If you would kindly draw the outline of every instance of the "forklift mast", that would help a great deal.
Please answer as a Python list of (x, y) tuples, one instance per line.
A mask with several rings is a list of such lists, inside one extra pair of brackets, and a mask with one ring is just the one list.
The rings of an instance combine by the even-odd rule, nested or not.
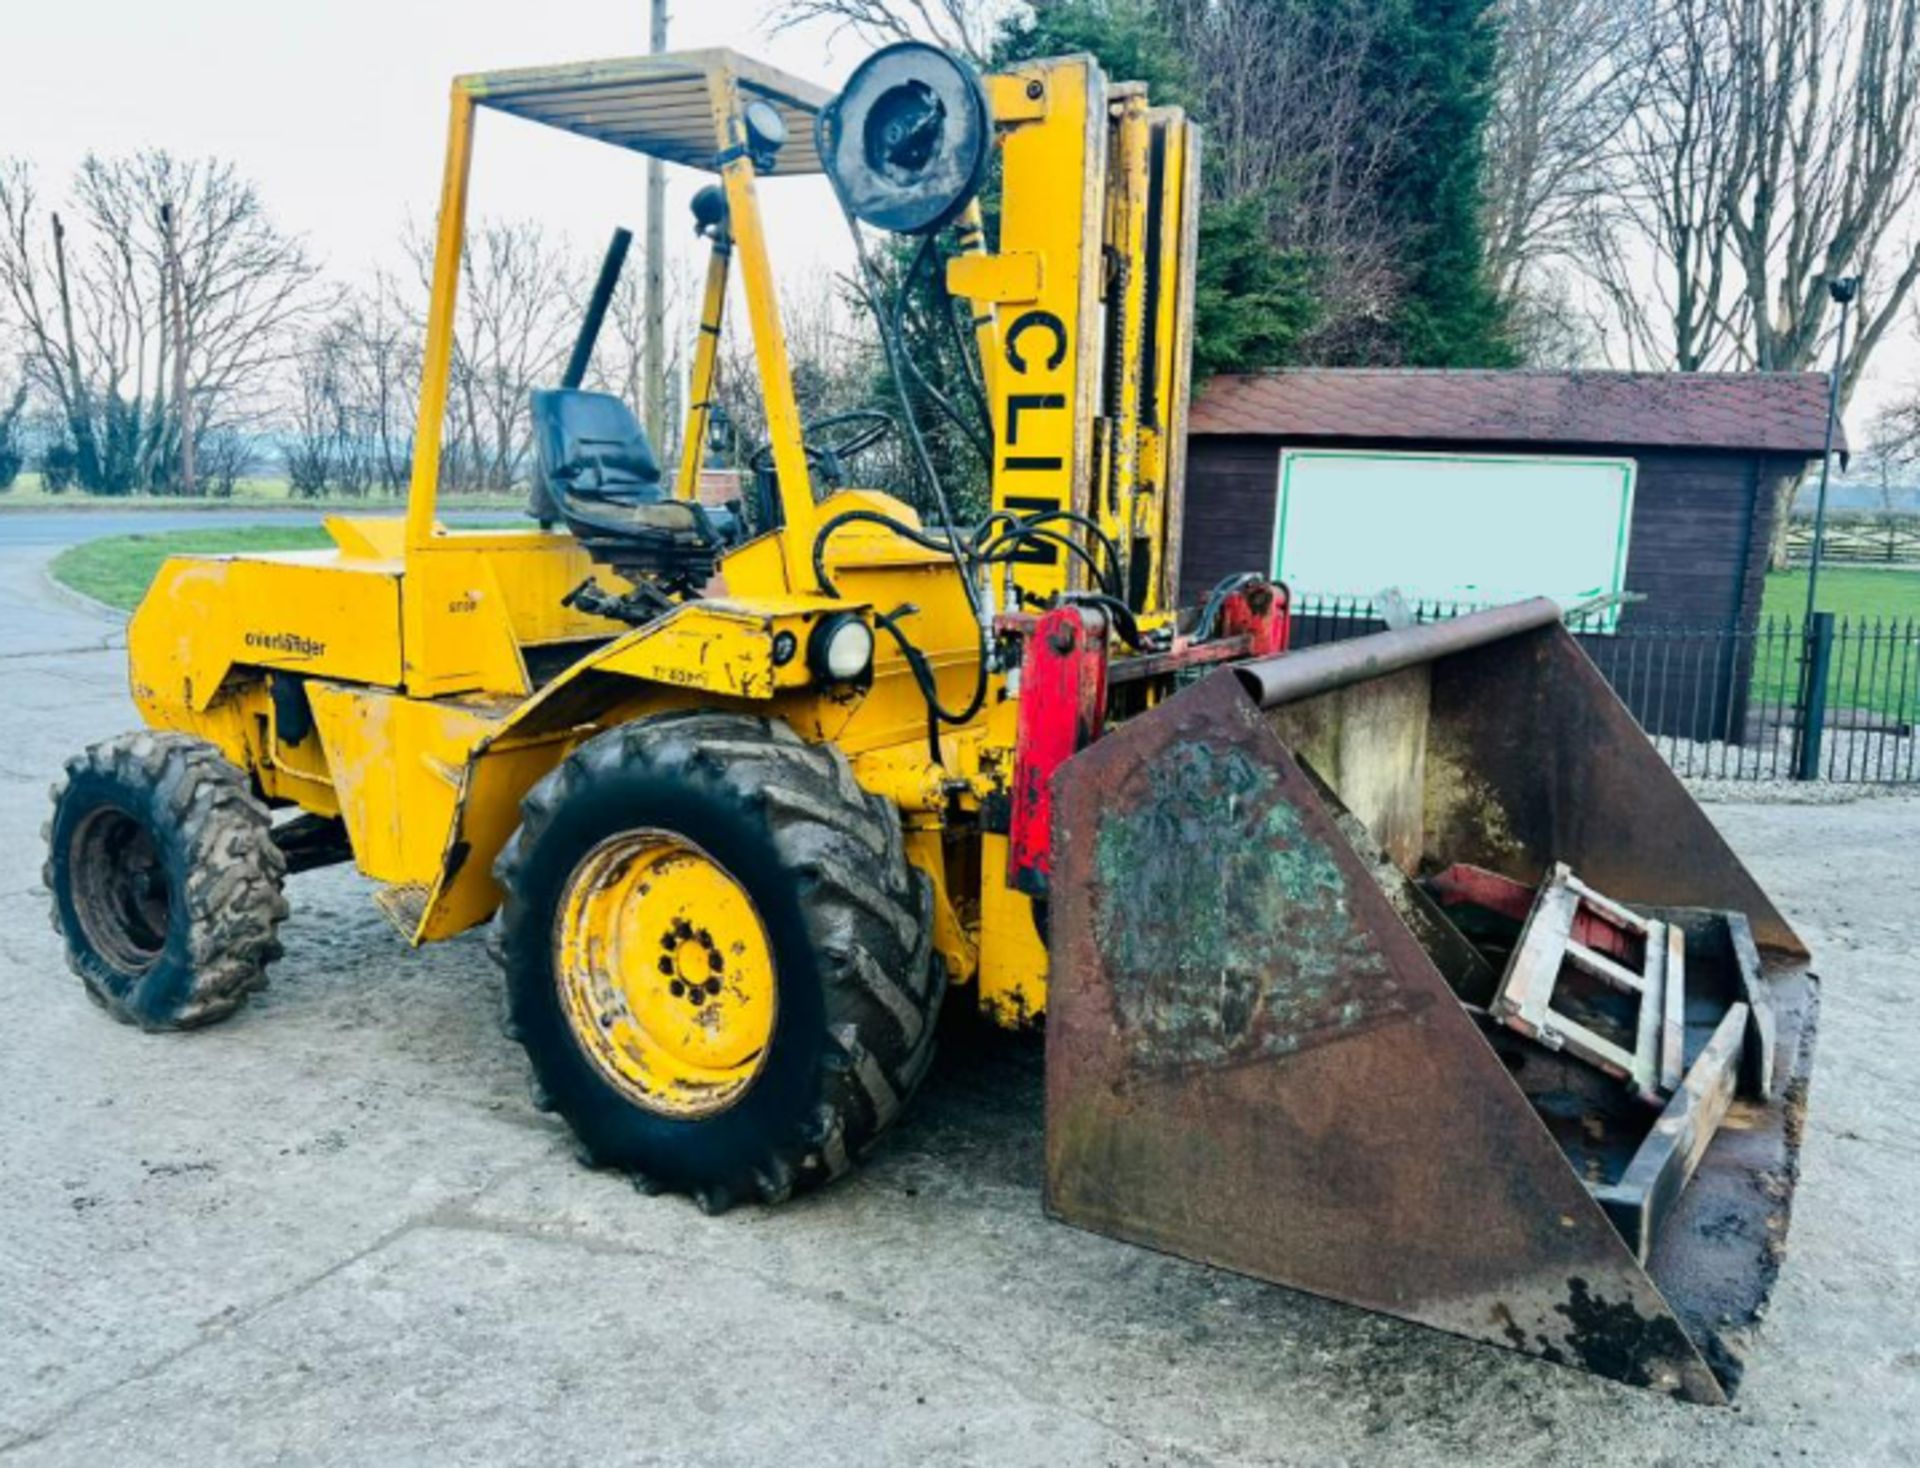
[[(1127, 603), (1138, 613), (1162, 612), (1175, 606), (1197, 224), (1198, 130), (1177, 107), (1149, 107), (1143, 85), (1110, 83), (1092, 59), (1082, 56), (1026, 64), (984, 79), (1000, 141), (1002, 175), (997, 250), (960, 255), (948, 264), (948, 288), (974, 303), (994, 431), (993, 508), (1024, 516), (1066, 509), (1092, 518), (1120, 549)], [(1035, 548), (1015, 576), (1020, 589), (1038, 602), (1080, 585), (1078, 568), (1057, 548)]]

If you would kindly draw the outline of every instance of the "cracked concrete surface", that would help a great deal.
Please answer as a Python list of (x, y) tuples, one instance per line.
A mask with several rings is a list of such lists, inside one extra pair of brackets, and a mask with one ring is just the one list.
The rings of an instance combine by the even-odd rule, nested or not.
[(1838, 807), (1715, 805), (1712, 812), (1816, 947), (1828, 994), (1798, 1206), (1783, 1277), (1736, 1409), (1694, 1409), (1052, 1225), (1040, 1214), (1040, 1056), (1035, 1044), (998, 1038), (948, 1047), (912, 1113), (869, 1166), (840, 1186), (780, 1210), (742, 1209), (717, 1220), (575, 1165), (565, 1134), (527, 1105), (521, 1056), (495, 1029), (499, 981), (476, 938), (409, 953), (374, 912), (366, 883), (339, 869), (298, 878), (274, 986), (231, 1023), (189, 1036), (144, 1036), (108, 1022), (64, 971), (38, 879), (46, 787), (69, 752), (132, 723), (113, 625), (49, 598), (38, 578), (50, 547), (12, 542), (0, 519), (0, 1305), (0, 1464), (300, 1462), (1205, 1464), (1271, 1462), (1889, 1463), (1920, 1458), (1920, 1146), (1913, 1035), (1920, 1027), (1920, 921), (1912, 865), (1920, 801), (1894, 798)]

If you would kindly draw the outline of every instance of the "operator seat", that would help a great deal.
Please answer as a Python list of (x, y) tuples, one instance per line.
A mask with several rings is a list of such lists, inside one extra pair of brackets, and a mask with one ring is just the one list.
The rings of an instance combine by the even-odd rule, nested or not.
[(664, 498), (662, 469), (645, 432), (627, 403), (611, 394), (574, 389), (551, 389), (532, 392), (531, 407), (537, 466), (531, 493), (530, 511), (545, 524), (564, 517), (567, 500), (576, 496), (610, 504), (651, 502)]
[(627, 402), (611, 394), (563, 388), (532, 392), (531, 410), (536, 463), (528, 510), (545, 526), (561, 519), (592, 556), (628, 579), (659, 576), (672, 584), (698, 586), (711, 576), (716, 555), (738, 537), (737, 516), (672, 497), (665, 485), (662, 468), (643, 429)]

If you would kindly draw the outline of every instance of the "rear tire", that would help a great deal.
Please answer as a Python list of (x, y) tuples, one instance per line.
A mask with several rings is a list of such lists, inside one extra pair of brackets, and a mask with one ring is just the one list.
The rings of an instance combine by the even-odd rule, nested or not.
[(67, 763), (64, 779), (53, 788), (54, 813), (44, 829), (48, 850), (43, 876), (52, 898), (52, 924), (65, 940), (68, 962), (94, 1000), (123, 1022), (154, 1031), (197, 1027), (227, 1018), (266, 982), (266, 966), (282, 953), (276, 931), (289, 910), (282, 891), (286, 862), (272, 840), (270, 815), (250, 790), (246, 775), (209, 743), (186, 735), (140, 731), (95, 745)]
[[(839, 750), (806, 744), (784, 724), (732, 713), (674, 713), (611, 730), (587, 742), (534, 788), (523, 803), (523, 822), (494, 867), (504, 895), (492, 946), (507, 975), (507, 1030), (529, 1053), (536, 1102), (561, 1113), (578, 1137), (584, 1161), (629, 1172), (644, 1189), (689, 1192), (710, 1212), (751, 1197), (771, 1203), (839, 1176), (882, 1135), (927, 1073), (945, 980), (931, 956), (931, 887), (905, 859), (898, 814), (889, 802), (861, 792)], [(722, 906), (750, 907), (771, 962), (773, 997), (766, 1040), (716, 1109), (699, 1109), (677, 1094), (646, 1093), (647, 1075), (619, 1074), (621, 1049), (634, 1053), (644, 1005), (658, 1002), (660, 982), (622, 950), (620, 964), (577, 937), (580, 889), (623, 848), (637, 864), (663, 844), (708, 867)], [(591, 988), (607, 1005), (587, 1023), (575, 974), (582, 954), (625, 975), (597, 974)], [(632, 873), (626, 932), (661, 926), (661, 912), (642, 918), (651, 887)], [(716, 971), (735, 944), (697, 934)], [(652, 962), (649, 936), (631, 950)]]

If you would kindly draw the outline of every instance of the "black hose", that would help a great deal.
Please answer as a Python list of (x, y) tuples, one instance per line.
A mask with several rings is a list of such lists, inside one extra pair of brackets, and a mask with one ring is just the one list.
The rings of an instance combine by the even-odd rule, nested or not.
[(1085, 592), (1068, 594), (1063, 600), (1064, 605), (1092, 605), (1100, 608), (1108, 613), (1116, 633), (1130, 648), (1137, 650), (1144, 644), (1134, 612), (1123, 600), (1109, 595)]
[(1101, 578), (1103, 588), (1111, 595), (1120, 595), (1122, 568), (1120, 553), (1116, 544), (1091, 518), (1079, 512), (1063, 509), (1054, 509), (1023, 517), (1016, 517), (1019, 524), (1032, 528), (1040, 528), (1060, 520), (1080, 526), (1104, 551), (1110, 568), (1107, 577)]
[(1023, 516), (1004, 509), (992, 512), (983, 524), (983, 529), (994, 521), (1003, 520), (1012, 526), (1042, 527), (1055, 522), (1063, 521), (1082, 528), (1102, 549), (1111, 568), (1110, 576), (1118, 577), (1120, 570), (1120, 558), (1117, 545), (1092, 518), (1080, 512), (1057, 507)]
[(950, 532), (945, 539), (940, 539), (882, 512), (866, 509), (851, 509), (831, 517), (817, 532), (812, 550), (813, 566), (817, 580), (830, 596), (838, 597), (840, 593), (825, 569), (824, 552), (829, 537), (840, 528), (850, 523), (871, 523), (879, 525), (908, 541), (934, 551), (950, 553), (954, 550), (954, 538)]
[[(988, 688), (989, 636), (973, 574), (974, 567), (1012, 559), (1002, 553), (1021, 544), (1059, 544), (1086, 563), (1099, 590), (1087, 598), (1109, 609), (1123, 638), (1139, 646), (1138, 626), (1119, 594), (1123, 568), (1118, 547), (1094, 520), (1065, 508), (1022, 518), (1004, 510), (994, 511), (965, 538), (960, 532), (920, 425), (908, 384), (909, 377), (954, 425), (992, 469), (992, 428), (990, 411), (983, 425), (969, 424), (956, 405), (928, 381), (905, 348), (905, 313), (914, 280), (934, 249), (936, 236), (929, 235), (911, 259), (888, 312), (881, 311), (882, 290), (857, 218), (830, 169), (827, 173), (851, 235), (861, 278), (861, 292), (875, 316), (890, 376), (900, 402), (902, 425), (919, 469), (933, 497), (946, 535), (942, 540), (877, 511), (853, 510), (834, 516), (817, 531), (812, 551), (813, 570), (823, 590), (839, 595), (825, 569), (825, 546), (832, 533), (849, 523), (875, 523), (925, 548), (950, 554), (978, 633), (975, 688), (964, 709), (950, 713), (941, 702), (935, 674), (926, 656), (897, 625), (906, 608), (875, 620), (897, 643), (929, 709), (929, 748), (934, 762), (939, 763), (938, 723), (965, 724), (985, 705)], [(1080, 527), (1096, 542), (1107, 559), (1105, 574), (1091, 551), (1067, 535), (1045, 528), (1060, 520)], [(814, 118), (816, 152), (826, 157), (826, 110)], [(985, 410), (985, 392), (968, 371), (968, 385)], [(945, 311), (950, 332), (960, 339), (950, 300)], [(984, 425), (984, 440), (975, 436)]]
[(912, 609), (903, 606), (892, 613), (876, 617), (876, 624), (884, 629), (896, 642), (922, 695), (927, 711), (927, 734), (930, 758), (934, 764), (940, 764), (939, 730), (942, 714), (936, 679), (926, 656), (898, 627), (898, 620)]
[[(950, 533), (950, 552), (977, 630), (976, 684), (964, 710), (951, 714), (940, 701), (931, 670), (917, 648), (908, 660), (934, 718), (956, 725), (970, 721), (985, 704), (988, 690), (989, 640), (972, 572), (957, 538)], [(951, 528), (955, 522), (945, 490), (926, 444), (907, 387), (900, 342), (888, 323), (882, 320), (880, 334), (890, 373), (900, 399), (901, 417), (910, 444), (935, 501), (943, 524)], [(878, 301), (877, 277), (856, 218), (831, 170), (827, 173), (851, 235), (862, 277), (874, 303)], [(814, 127), (817, 156), (829, 156), (825, 144), (826, 111), (815, 114)], [(823, 565), (823, 533), (815, 537), (814, 558), (816, 567)], [(912, 644), (898, 628), (889, 624), (889, 631), (902, 646), (903, 653)]]
[[(979, 417), (980, 425), (986, 442), (991, 446), (993, 435), (993, 418), (978, 360), (976, 342), (969, 340), (959, 321), (961, 305), (949, 294), (943, 316), (964, 381)], [(965, 307), (970, 324), (972, 320), (973, 303), (968, 302)]]
[(1259, 582), (1265, 579), (1257, 573), (1236, 573), (1222, 579), (1210, 592), (1192, 632), (1192, 640), (1196, 642), (1206, 641), (1213, 636), (1213, 623), (1218, 617), (1228, 597), (1245, 586)]
[[(992, 441), (990, 420), (983, 434), (981, 423), (971, 422), (950, 399), (931, 383), (911, 353), (902, 351), (901, 357), (916, 386), (952, 423), (990, 469), (992, 460)], [(904, 320), (913, 285), (924, 263), (933, 252), (938, 236), (928, 235), (914, 254), (895, 292), (892, 310), (892, 328), (897, 340), (905, 341)]]
[(986, 545), (976, 549), (975, 556), (982, 562), (1002, 564), (1015, 559), (1002, 551), (1027, 543), (1049, 544), (1061, 547), (1083, 560), (1105, 592), (1108, 588), (1101, 565), (1090, 551), (1064, 534), (1044, 529), (1023, 526), (1008, 531)]
[[(927, 657), (896, 624), (906, 609), (875, 619), (899, 646), (934, 721), (931, 733), (934, 760), (938, 762), (937, 723), (964, 724), (973, 718), (984, 704), (987, 688), (985, 635), (981, 636), (975, 691), (966, 708), (957, 713), (948, 711), (940, 700), (937, 682)], [(812, 550), (813, 569), (822, 588), (831, 596), (840, 596), (825, 567), (825, 549), (830, 535), (849, 523), (874, 523), (911, 542), (934, 551), (956, 552), (959, 542), (950, 529), (944, 541), (881, 512), (856, 508), (831, 517), (817, 532)], [(969, 571), (961, 569), (962, 583), (972, 590)], [(977, 607), (970, 594), (969, 604)]]

